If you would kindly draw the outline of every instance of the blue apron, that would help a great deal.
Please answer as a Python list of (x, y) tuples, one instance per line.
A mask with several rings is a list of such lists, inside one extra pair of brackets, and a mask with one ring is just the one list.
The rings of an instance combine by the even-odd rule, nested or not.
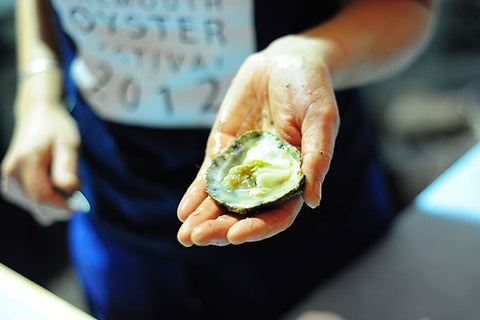
[[(392, 218), (391, 205), (378, 161), (373, 137), (363, 110), (361, 95), (356, 89), (336, 93), (341, 123), (331, 167), (323, 187), (321, 205), (315, 210), (304, 208), (292, 226), (284, 232), (264, 241), (237, 246), (184, 248), (175, 240), (179, 224), (176, 213), (178, 203), (189, 184), (194, 178), (203, 159), (208, 129), (158, 129), (124, 125), (103, 120), (96, 115), (78, 92), (69, 72), (69, 66), (75, 56), (75, 45), (66, 34), (61, 33), (65, 72), (65, 83), (68, 100), (73, 108), (72, 114), (77, 121), (82, 139), (80, 171), (83, 191), (91, 203), (92, 211), (87, 215), (75, 214), (70, 223), (70, 246), (73, 263), (86, 293), (94, 315), (100, 319), (241, 319), (249, 318), (276, 319), (323, 279), (355, 256), (388, 228)], [(255, 1), (255, 15), (257, 48), (262, 49), (279, 36), (300, 31), (321, 22), (320, 14), (325, 17), (332, 15), (336, 6), (325, 3), (319, 4), (312, 1), (297, 1), (293, 7), (291, 1)]]

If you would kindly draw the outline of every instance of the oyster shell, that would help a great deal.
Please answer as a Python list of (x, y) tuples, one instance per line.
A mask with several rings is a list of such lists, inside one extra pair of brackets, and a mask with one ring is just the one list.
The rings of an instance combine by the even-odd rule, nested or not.
[(221, 205), (234, 212), (243, 214), (254, 213), (280, 204), (303, 192), (305, 182), (305, 178), (301, 170), (301, 153), (294, 147), (281, 141), (274, 134), (264, 131), (249, 131), (235, 140), (221, 153), (214, 158), (206, 172), (206, 189), (210, 196)]

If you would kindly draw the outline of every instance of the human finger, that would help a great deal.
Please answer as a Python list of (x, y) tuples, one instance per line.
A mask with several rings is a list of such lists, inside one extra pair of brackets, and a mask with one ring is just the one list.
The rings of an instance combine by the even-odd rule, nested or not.
[(193, 229), (208, 220), (212, 220), (216, 219), (219, 215), (223, 213), (221, 208), (216, 204), (214, 200), (209, 197), (207, 197), (198, 207), (195, 211), (188, 216), (185, 221), (180, 228), (177, 234), (177, 238), (180, 243), (185, 246), (189, 246), (193, 245), (192, 236)]
[(51, 173), (53, 184), (60, 189), (67, 191), (74, 191), (79, 187), (78, 168), (78, 144), (75, 142), (68, 142), (64, 140), (60, 140), (55, 143), (53, 150), (53, 155), (51, 169)]
[(35, 201), (39, 203), (50, 203), (62, 208), (67, 208), (65, 199), (56, 192), (49, 173), (49, 157), (37, 155), (33, 155), (23, 160), (19, 169), (19, 175), (22, 186), (27, 194)]
[(9, 150), (2, 161), (1, 166), (1, 192), (4, 193), (8, 193), (7, 189), (8, 189), (7, 185), (8, 177), (10, 176), (15, 178), (15, 180), (20, 181), (20, 178), (18, 174), (18, 162), (14, 156), (11, 150)]
[(212, 130), (207, 142), (206, 153), (204, 160), (195, 179), (186, 191), (179, 204), (177, 211), (177, 215), (180, 221), (185, 221), (190, 214), (195, 211), (208, 195), (205, 189), (205, 173), (211, 162), (212, 158), (223, 150), (235, 137), (225, 134), (221, 132)]
[(298, 196), (292, 199), (272, 210), (259, 214), (255, 216), (240, 220), (230, 228), (227, 234), (228, 241), (233, 244), (240, 244), (246, 242), (259, 241), (275, 235), (287, 229), (294, 221), (303, 204), (302, 198)]
[(201, 224), (193, 229), (191, 238), (193, 243), (197, 245), (213, 245), (222, 246), (230, 244), (230, 243), (227, 237), (228, 230), (236, 223), (242, 218), (237, 215), (231, 214), (227, 214), (223, 215), (220, 215), (217, 219), (213, 220), (209, 220)]
[(185, 222), (189, 215), (193, 213), (207, 197), (208, 195), (205, 189), (205, 179), (195, 179), (185, 193), (180, 202), (177, 211), (177, 215), (180, 221)]
[(306, 177), (306, 184), (303, 196), (304, 201), (309, 207), (314, 208), (319, 205), (321, 198), (321, 188), (324, 178), (328, 171), (333, 154), (335, 141), (338, 131), (340, 120), (333, 92), (328, 86), (316, 89), (318, 97), (312, 101), (306, 110), (302, 123), (302, 137), (301, 148), (303, 161), (302, 164), (302, 170)]
[(10, 150), (5, 156), (2, 161), (1, 166), (1, 172), (3, 176), (12, 175), (14, 174), (17, 164)]

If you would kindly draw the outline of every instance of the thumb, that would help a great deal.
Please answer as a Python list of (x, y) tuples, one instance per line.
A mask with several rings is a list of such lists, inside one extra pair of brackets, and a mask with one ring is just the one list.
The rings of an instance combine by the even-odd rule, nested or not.
[(78, 143), (68, 142), (63, 140), (61, 141), (57, 141), (53, 148), (51, 172), (53, 184), (58, 188), (67, 191), (73, 191), (79, 188), (78, 167)]
[(5, 177), (6, 176), (11, 175), (14, 173), (16, 165), (10, 149), (4, 157), (1, 163), (1, 175)]

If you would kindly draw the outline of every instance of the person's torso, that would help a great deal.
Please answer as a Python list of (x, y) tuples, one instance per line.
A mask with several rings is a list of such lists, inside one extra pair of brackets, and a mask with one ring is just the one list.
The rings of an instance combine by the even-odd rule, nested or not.
[[(300, 1), (192, 0), (52, 0), (62, 29), (61, 38), (64, 59), (66, 92), (82, 136), (82, 175), (84, 191), (92, 202), (94, 211), (92, 219), (112, 230), (114, 234), (125, 232), (143, 237), (167, 235), (174, 237), (178, 224), (176, 209), (181, 196), (193, 179), (203, 158), (208, 129), (232, 77), (243, 61), (250, 53), (264, 48), (272, 41), (284, 35), (300, 32), (324, 21), (334, 14), (336, 6), (329, 2)], [(364, 193), (374, 194), (362, 185), (374, 150), (355, 90), (336, 94), (342, 120), (333, 162), (325, 184), (321, 211), (348, 212)]]
[(159, 128), (206, 128), (210, 127), (232, 78), (247, 56), (264, 47), (275, 38), (286, 34), (297, 33), (323, 21), (334, 13), (334, 6), (324, 1), (320, 4), (314, 4), (310, 1), (195, 0), (52, 0), (63, 30), (74, 44), (75, 57), (69, 67), (70, 74), (82, 96), (100, 117), (106, 120), (121, 124)]

